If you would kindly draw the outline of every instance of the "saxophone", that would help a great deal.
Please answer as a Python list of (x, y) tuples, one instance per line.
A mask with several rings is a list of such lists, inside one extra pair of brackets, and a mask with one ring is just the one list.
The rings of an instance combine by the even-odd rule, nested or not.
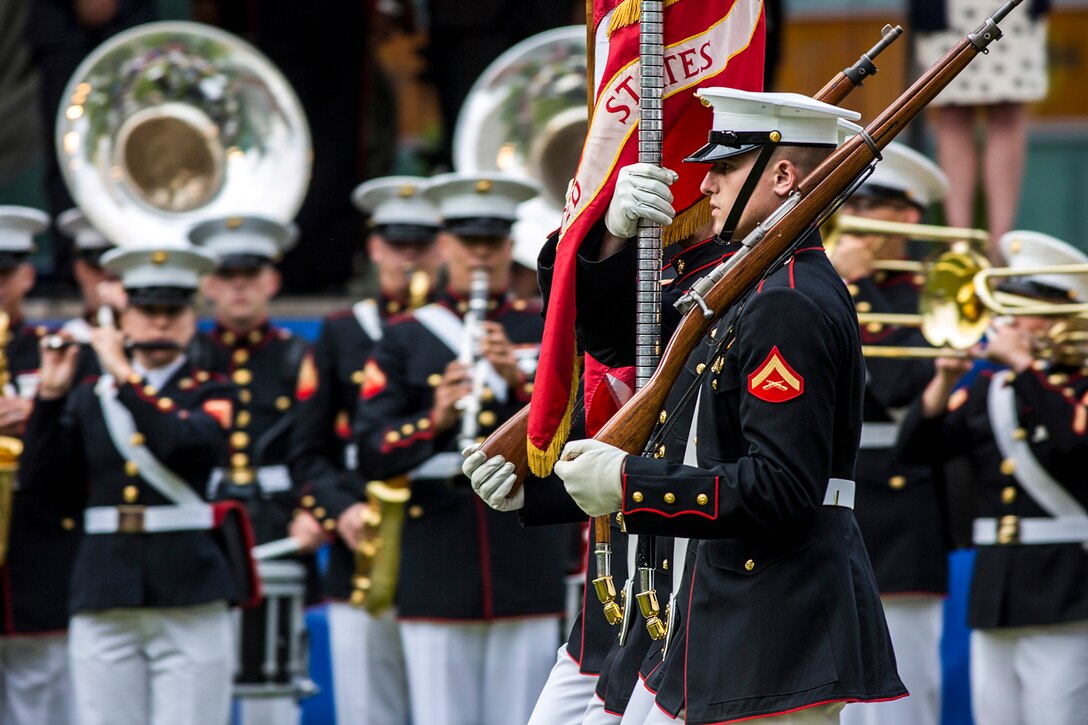
[[(0, 567), (5, 563), (9, 544), (16, 476), (18, 469), (19, 458), (23, 449), (22, 440), (8, 436), (0, 436)], [(9, 366), (5, 348), (10, 338), (10, 316), (5, 312), (0, 311), (0, 397), (9, 397), (13, 392), (11, 387)]]
[[(411, 494), (409, 478), (406, 474), (384, 481), (369, 481), (366, 486), (367, 505), (361, 514), (363, 525), (355, 552), (355, 570), (352, 580), (351, 604), (375, 615), (381, 615), (393, 605), (400, 564), (400, 545), (405, 515), (405, 507)], [(426, 305), (431, 286), (430, 275), (422, 270), (409, 271), (408, 294), (410, 311)]]

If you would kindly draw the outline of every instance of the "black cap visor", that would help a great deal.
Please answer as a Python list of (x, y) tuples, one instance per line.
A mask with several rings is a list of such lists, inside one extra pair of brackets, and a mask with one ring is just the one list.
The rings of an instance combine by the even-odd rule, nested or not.
[(434, 226), (413, 224), (380, 224), (373, 228), (372, 233), (379, 235), (388, 242), (392, 244), (410, 244), (419, 245), (432, 243), (440, 228)]
[(220, 258), (216, 271), (217, 274), (222, 273), (238, 271), (254, 271), (266, 266), (274, 266), (274, 261), (270, 258), (263, 255), (251, 254), (228, 254)]
[(28, 261), (28, 252), (4, 251), (0, 251), (0, 270), (11, 270)]
[(446, 219), (444, 225), (445, 230), (456, 235), (466, 237), (489, 237), (504, 238), (509, 236), (514, 220), (486, 217), (474, 217), (459, 219)]
[(195, 290), (189, 288), (160, 286), (153, 287), (125, 288), (129, 304), (152, 306), (176, 306), (180, 307), (192, 305), (194, 298)]

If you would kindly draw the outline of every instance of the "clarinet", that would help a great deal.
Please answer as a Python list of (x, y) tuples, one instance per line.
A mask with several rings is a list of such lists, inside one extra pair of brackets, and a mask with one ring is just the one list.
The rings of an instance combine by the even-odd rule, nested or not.
[(472, 383), (472, 392), (457, 402), (457, 407), (462, 411), (461, 429), (459, 439), (459, 451), (477, 443), (479, 426), (478, 419), (481, 409), (483, 389), (487, 373), (486, 362), (480, 354), (480, 338), (482, 334), (482, 324), (486, 317), (489, 293), (489, 274), (487, 269), (481, 268), (474, 270), (470, 287), (469, 305), (464, 320), (464, 331), (460, 353), (458, 360), (471, 369)]

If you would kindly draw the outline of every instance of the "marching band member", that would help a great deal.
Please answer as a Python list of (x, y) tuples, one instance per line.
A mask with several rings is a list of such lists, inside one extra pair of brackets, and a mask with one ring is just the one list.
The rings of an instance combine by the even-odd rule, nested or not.
[[(1082, 476), (1088, 450), (1088, 378), (1083, 376), (1084, 352), (1078, 345), (1070, 358), (1036, 359), (1054, 318), (1017, 315), (993, 331), (985, 347), (973, 352), (1008, 368), (998, 372), (982, 371), (967, 387), (955, 388), (969, 364), (961, 360), (938, 360), (936, 375), (902, 424), (900, 448), (901, 459), (932, 464), (958, 454), (968, 454), (974, 471), (976, 519), (974, 525), (975, 560), (968, 607), (968, 623), (971, 628), (971, 694), (973, 714), (978, 725), (1069, 725), (1082, 722), (1088, 705), (1088, 492)], [(1011, 231), (1000, 239), (1000, 247), (1012, 270), (1043, 266), (1088, 263), (1088, 256), (1064, 242), (1040, 233)], [(1083, 276), (1031, 274), (1010, 279), (999, 290), (1047, 303), (1088, 302), (1088, 284)]]
[(102, 259), (107, 270), (120, 276), (129, 301), (117, 329), (105, 326), (92, 331), (92, 343), (104, 375), (96, 380), (75, 382), (77, 348), (43, 349), (42, 385), (28, 424), (23, 464), (30, 489), (84, 508), (84, 534), (73, 575), (69, 605), (72, 617), (69, 649), (80, 721), (83, 725), (130, 723), (222, 723), (228, 717), (234, 646), (227, 603), (238, 595), (226, 554), (212, 530), (216, 524), (213, 509), (204, 501), (205, 485), (214, 466), (224, 458), (236, 394), (231, 387), (194, 368), (183, 352), (196, 328), (192, 300), (200, 276), (215, 269), (214, 257), (205, 252), (182, 247), (145, 247), (113, 250)]
[[(947, 590), (947, 536), (939, 475), (931, 466), (905, 465), (893, 456), (898, 424), (908, 405), (919, 396), (934, 373), (932, 360), (868, 358), (861, 441), (854, 475), (857, 483), (855, 515), (873, 565), (894, 648), (899, 673), (911, 697), (880, 703), (846, 706), (841, 720), (849, 725), (939, 725), (941, 708), (941, 668), (939, 652), (943, 619), (943, 600)], [(949, 182), (937, 166), (911, 148), (892, 142), (881, 152), (883, 157), (872, 174), (844, 205), (841, 213), (875, 220), (919, 224), (928, 206), (943, 201)], [(831, 262), (845, 281), (859, 312), (916, 314), (919, 309), (919, 281), (913, 272), (873, 271), (876, 260), (908, 260), (907, 238), (900, 236), (843, 235), (830, 254)], [(863, 345), (925, 346), (919, 329), (861, 325)]]
[[(310, 513), (299, 508), (300, 495), (287, 466), (292, 429), (299, 416), (293, 397), (310, 349), (305, 340), (269, 323), (270, 303), (280, 288), (280, 276), (275, 264), (294, 241), (294, 227), (260, 217), (229, 217), (200, 223), (189, 232), (190, 242), (215, 254), (219, 262), (214, 272), (203, 280), (203, 294), (214, 304), (215, 326), (208, 334), (195, 334), (187, 354), (197, 367), (231, 380), (238, 389), (238, 402), (229, 428), (227, 465), (216, 469), (209, 483), (209, 498), (241, 501), (247, 508), (257, 545), (289, 537), (299, 545), (300, 561), (308, 573), (307, 601), (319, 600), (318, 572), (313, 554), (325, 541), (325, 531)], [(283, 651), (265, 652), (276, 643), (267, 641), (267, 605), (242, 612), (242, 661), (236, 683), (270, 683), (262, 667), (270, 655), (279, 663), (286, 655), (290, 635), (279, 638)], [(241, 698), (242, 723), (290, 724), (299, 721), (297, 696)]]
[[(449, 270), (449, 288), (441, 300), (391, 322), (366, 365), (356, 423), (360, 471), (371, 479), (409, 473), (412, 492), (403, 534), (400, 576), (396, 602), (401, 624), (413, 717), (416, 722), (497, 725), (526, 721), (547, 677), (558, 634), (557, 620), (563, 611), (564, 532), (554, 527), (521, 529), (516, 516), (492, 510), (476, 497), (460, 473), (460, 448), (468, 430), (475, 443), (528, 402), (542, 327), (538, 311), (507, 295), (512, 243), (509, 234), (517, 203), (534, 195), (529, 185), (499, 176), (464, 176), (452, 174), (433, 179), (425, 193), (438, 204), (444, 224), (438, 240)], [(486, 314), (477, 331), (467, 329), (464, 320), (472, 301)], [(478, 270), (486, 270), (486, 283), (472, 300), (467, 298)], [(464, 348), (477, 348), (471, 365), (458, 359)]]
[[(851, 510), (864, 376), (855, 313), (844, 286), (815, 235), (800, 243), (788, 261), (769, 270), (761, 283), (726, 312), (689, 359), (688, 372), (673, 389), (661, 418), (684, 420), (682, 409), (696, 406), (683, 465), (661, 457), (629, 456), (621, 450), (594, 440), (569, 442), (555, 469), (574, 499), (590, 516), (622, 511), (628, 532), (693, 537), (670, 624), (675, 634), (664, 660), (633, 696), (625, 716), (628, 721), (710, 723), (746, 719), (799, 723), (837, 723), (843, 702), (903, 697), (872, 570)], [(728, 252), (779, 204), (838, 144), (838, 119), (857, 115), (795, 94), (763, 94), (716, 88), (699, 91), (715, 110), (710, 141), (687, 160), (711, 165), (701, 187), (710, 200), (717, 238)]]
[(366, 250), (377, 271), (379, 295), (327, 316), (314, 347), (315, 386), (299, 389), (299, 419), (295, 427), (292, 466), (295, 477), (304, 482), (303, 506), (319, 519), (333, 538), (324, 585), (327, 597), (336, 721), (372, 725), (401, 725), (409, 721), (408, 693), (399, 627), (392, 611), (378, 617), (350, 604), (356, 552), (366, 510), (364, 486), (358, 475), (358, 448), (350, 441), (352, 424), (364, 376), (364, 366), (375, 344), (382, 338), (389, 322), (412, 306), (410, 285), (414, 274), (422, 274), (431, 281), (423, 291), (422, 302), (428, 302), (440, 261), (435, 240), (440, 224), (437, 207), (421, 193), (426, 179), (400, 176), (375, 179), (358, 186), (352, 197), (356, 207), (371, 217)]
[[(0, 691), (2, 695), (1, 723), (67, 723), (75, 721), (67, 649), (69, 579), (80, 537), (79, 507), (51, 496), (38, 494), (25, 467), (18, 475), (20, 489), (14, 495), (6, 560), (0, 570), (0, 599), (4, 608), (0, 626)], [(23, 318), (23, 299), (35, 283), (35, 270), (27, 258), (33, 247), (33, 236), (47, 228), (49, 216), (33, 208), (0, 206), (0, 308), (7, 317), (2, 344), (6, 363), (4, 372), (10, 379), (0, 393), (0, 435), (21, 436), (37, 390), (40, 361), (39, 343), (46, 329), (27, 324)]]

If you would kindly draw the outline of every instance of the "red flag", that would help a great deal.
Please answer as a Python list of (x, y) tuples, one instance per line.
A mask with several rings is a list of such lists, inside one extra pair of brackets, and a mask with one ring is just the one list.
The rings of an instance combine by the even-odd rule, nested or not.
[[(598, 70), (595, 108), (577, 172), (564, 211), (546, 322), (530, 411), (527, 446), (530, 467), (536, 475), (548, 475), (568, 437), (576, 383), (574, 326), (576, 307), (574, 298), (577, 249), (589, 230), (603, 218), (611, 199), (618, 169), (638, 161), (639, 28), (637, 21), (638, 0), (596, 0), (594, 14)], [(706, 167), (681, 164), (682, 159), (702, 144), (711, 126), (711, 113), (693, 93), (700, 87), (724, 86), (759, 92), (762, 88), (764, 49), (763, 0), (667, 0), (664, 21), (664, 134), (662, 165), (681, 174), (672, 189), (677, 218), (666, 231), (666, 243), (696, 232), (709, 219), (699, 188)], [(598, 389), (605, 375), (594, 373)], [(625, 380), (625, 373), (613, 377)]]

